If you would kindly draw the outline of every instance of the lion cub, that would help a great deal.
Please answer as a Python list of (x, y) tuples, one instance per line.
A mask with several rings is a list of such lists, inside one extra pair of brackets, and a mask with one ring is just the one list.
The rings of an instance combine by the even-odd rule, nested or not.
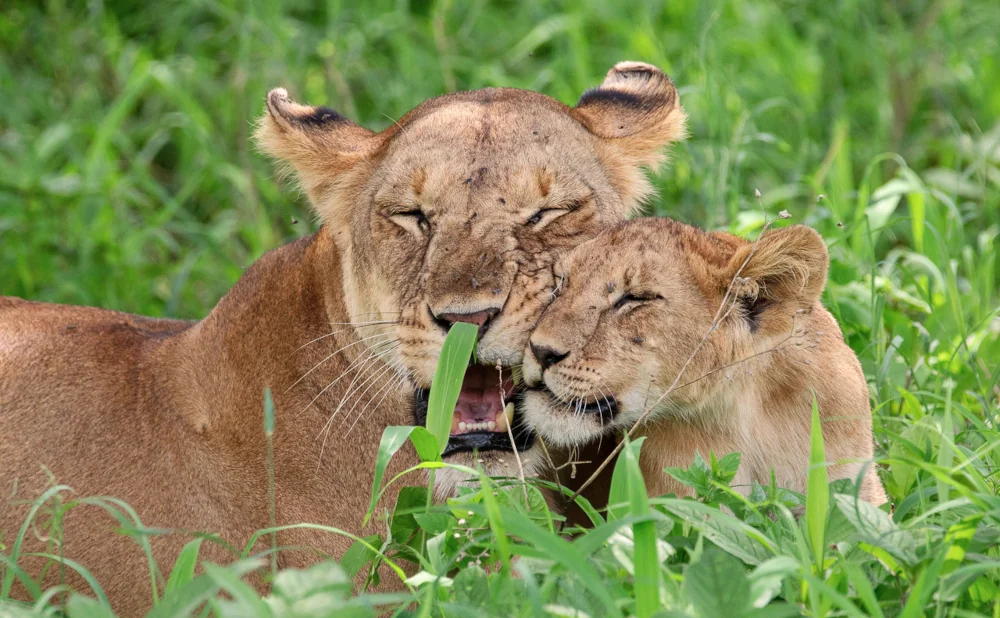
[(707, 232), (672, 220), (647, 218), (624, 223), (579, 246), (556, 266), (557, 298), (545, 312), (531, 336), (524, 364), (526, 418), (545, 439), (562, 447), (583, 446), (606, 432), (627, 430), (651, 409), (639, 432), (647, 437), (640, 460), (650, 494), (690, 495), (690, 490), (663, 472), (665, 467), (690, 465), (695, 454), (741, 452), (742, 460), (733, 487), (747, 492), (753, 480), (767, 484), (772, 468), (780, 486), (804, 492), (808, 468), (812, 401), (815, 392), (821, 416), (831, 479), (861, 477), (861, 498), (878, 505), (887, 500), (873, 463), (872, 419), (867, 384), (857, 358), (845, 342), (835, 320), (819, 301), (827, 278), (828, 256), (823, 240), (815, 230), (799, 225), (764, 233), (755, 243), (725, 233)]

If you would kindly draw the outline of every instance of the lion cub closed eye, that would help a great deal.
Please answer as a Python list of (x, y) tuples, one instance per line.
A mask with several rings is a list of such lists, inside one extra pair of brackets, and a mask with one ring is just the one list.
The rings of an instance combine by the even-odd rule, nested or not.
[(725, 233), (708, 232), (667, 219), (639, 219), (618, 226), (579, 246), (557, 266), (558, 296), (543, 315), (531, 336), (523, 370), (530, 389), (525, 398), (525, 417), (545, 439), (562, 447), (584, 446), (606, 433), (630, 429), (648, 407), (653, 409), (639, 431), (647, 437), (640, 462), (651, 494), (691, 492), (662, 471), (666, 467), (690, 465), (695, 454), (741, 452), (741, 466), (732, 486), (748, 492), (752, 481), (768, 483), (772, 468), (780, 485), (804, 492), (808, 467), (812, 397), (815, 391), (822, 420), (830, 478), (861, 478), (861, 498), (879, 505), (887, 500), (874, 468), (871, 412), (866, 381), (856, 356), (846, 344), (835, 320), (819, 301), (827, 277), (828, 255), (820, 234), (803, 225), (767, 232), (754, 243)]

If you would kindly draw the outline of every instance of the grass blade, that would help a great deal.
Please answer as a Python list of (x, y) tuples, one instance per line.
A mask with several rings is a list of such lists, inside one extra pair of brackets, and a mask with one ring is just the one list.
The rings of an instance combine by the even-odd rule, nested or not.
[(818, 408), (818, 403), (813, 393), (810, 462), (807, 483), (806, 510), (806, 522), (810, 541), (814, 556), (817, 573), (821, 573), (823, 568), (824, 550), (824, 542), (829, 504), (829, 488), (822, 431)]
[(947, 558), (948, 551), (941, 551), (932, 562), (923, 569), (909, 593), (908, 598), (898, 618), (916, 618), (925, 615), (925, 607), (932, 594), (940, 584), (939, 576)]
[[(177, 616), (188, 616), (194, 610), (217, 594), (220, 588), (219, 584), (207, 573), (203, 573), (192, 580), (186, 585), (175, 589), (164, 596), (160, 603), (147, 614), (146, 618), (173, 618)], [(228, 565), (225, 570), (237, 577), (241, 577), (266, 565), (263, 561), (256, 559), (236, 561)]]
[(204, 565), (205, 573), (221, 591), (227, 593), (233, 601), (226, 601), (226, 605), (231, 605), (232, 611), (230, 615), (253, 616), (259, 618), (265, 618), (272, 615), (268, 605), (260, 598), (252, 587), (242, 580), (242, 573), (237, 569), (206, 563)]
[[(651, 521), (641, 521), (633, 524), (634, 555), (633, 554), (636, 615), (640, 618), (648, 618), (657, 612), (661, 607), (659, 595), (660, 583), (660, 566), (658, 554), (655, 522)], [(618, 494), (624, 493), (631, 516), (641, 516), (647, 514), (650, 510), (646, 487), (639, 464), (640, 450), (644, 437), (634, 442), (628, 442), (622, 452), (619, 460), (616, 464), (615, 474), (618, 478), (612, 480), (612, 491)]]
[(175, 563), (165, 587), (164, 595), (180, 587), (188, 584), (194, 577), (194, 573), (200, 549), (203, 539), (197, 538), (186, 544), (182, 549)]
[(109, 607), (100, 603), (95, 599), (77, 594), (73, 594), (67, 603), (66, 608), (66, 615), (70, 618), (114, 618), (114, 615)]
[(583, 583), (604, 606), (606, 616), (621, 616), (620, 611), (591, 561), (572, 544), (564, 540), (557, 535), (540, 527), (524, 515), (508, 509), (499, 511), (507, 533), (517, 537), (527, 544), (543, 552), (580, 579)]
[[(20, 556), (21, 547), (36, 516), (44, 504), (50, 499), (63, 491), (71, 491), (70, 487), (63, 485), (58, 485), (48, 489), (34, 501), (14, 541), (9, 554), (10, 562), (16, 565)], [(0, 598), (8, 598), (12, 587), (15, 573), (14, 569), (9, 569), (4, 573), (4, 577), (0, 591)]]
[(465, 372), (475, 347), (478, 334), (478, 326), (468, 323), (458, 322), (453, 324), (444, 342), (430, 390), (426, 423), (427, 428), (438, 441), (440, 454), (447, 447), (454, 410), (460, 393)]
[[(276, 495), (274, 449), (274, 443), (275, 409), (271, 389), (266, 386), (264, 394), (264, 425), (267, 453), (269, 523), (270, 528), (276, 527)], [(278, 566), (278, 547), (277, 536), (275, 532), (271, 536), (271, 547), (270, 564), (272, 578), (277, 574)]]
[(384, 430), (377, 452), (371, 497), (369, 508), (363, 520), (363, 526), (367, 524), (375, 509), (378, 500), (379, 488), (389, 462), (394, 454), (401, 448), (416, 427), (410, 426), (390, 426)]
[(636, 440), (628, 443), (615, 462), (609, 494), (607, 514), (608, 521), (612, 521), (625, 516), (629, 513), (631, 505), (631, 493), (630, 484), (632, 480), (629, 463), (630, 459), (626, 456), (626, 452), (632, 453), (636, 462), (638, 461), (638, 452), (645, 437), (641, 437)]
[(63, 556), (43, 552), (23, 554), (26, 556), (42, 557), (69, 568), (77, 573), (87, 584), (96, 597), (95, 603), (106, 608), (111, 608), (106, 595), (99, 583), (89, 570), (79, 563)]

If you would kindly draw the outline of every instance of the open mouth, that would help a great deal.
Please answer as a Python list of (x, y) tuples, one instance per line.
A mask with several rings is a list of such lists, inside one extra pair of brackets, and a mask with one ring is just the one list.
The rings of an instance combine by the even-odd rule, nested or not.
[[(442, 455), (446, 456), (457, 452), (478, 450), (482, 451), (493, 450), (512, 451), (514, 446), (520, 451), (526, 451), (533, 445), (535, 438), (534, 432), (521, 421), (521, 415), (517, 414), (518, 405), (515, 384), (509, 376), (501, 383), (498, 371), (494, 368), (481, 365), (470, 365), (467, 369), (460, 394), (454, 410), (448, 446)], [(415, 393), (415, 425), (425, 425), (428, 407), (429, 390), (419, 388)], [(514, 436), (514, 445), (511, 444), (510, 435)]]
[(617, 414), (619, 409), (617, 401), (613, 395), (603, 396), (592, 401), (577, 399), (567, 401), (562, 399), (546, 387), (531, 389), (548, 397), (550, 405), (557, 408), (561, 408), (572, 414), (597, 415), (603, 420), (613, 419)]

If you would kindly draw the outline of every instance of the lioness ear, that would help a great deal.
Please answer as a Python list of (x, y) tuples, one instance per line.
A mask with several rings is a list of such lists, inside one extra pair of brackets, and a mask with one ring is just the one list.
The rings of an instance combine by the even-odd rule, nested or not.
[(266, 114), (259, 120), (254, 139), (264, 152), (286, 163), (293, 169), (303, 188), (318, 209), (333, 190), (349, 181), (358, 165), (377, 149), (380, 142), (376, 133), (361, 127), (329, 108), (302, 105), (290, 100), (284, 88), (275, 88), (268, 93), (266, 100)]
[(723, 285), (728, 286), (734, 277), (740, 277), (735, 286), (738, 299), (750, 321), (752, 332), (760, 325), (760, 319), (772, 311), (779, 311), (778, 304), (788, 308), (809, 310), (820, 297), (825, 286), (829, 261), (827, 249), (821, 236), (814, 229), (801, 225), (795, 225), (783, 229), (767, 232), (757, 241), (741, 246), (729, 261), (728, 278)]
[(641, 166), (655, 169), (664, 159), (663, 149), (669, 143), (683, 139), (686, 135), (686, 116), (679, 102), (677, 90), (668, 76), (655, 66), (639, 62), (620, 62), (611, 69), (600, 86), (585, 92), (571, 112), (590, 132), (603, 140), (615, 161), (610, 163), (619, 173), (616, 183), (626, 202), (642, 200), (651, 190), (644, 176), (635, 168)]

